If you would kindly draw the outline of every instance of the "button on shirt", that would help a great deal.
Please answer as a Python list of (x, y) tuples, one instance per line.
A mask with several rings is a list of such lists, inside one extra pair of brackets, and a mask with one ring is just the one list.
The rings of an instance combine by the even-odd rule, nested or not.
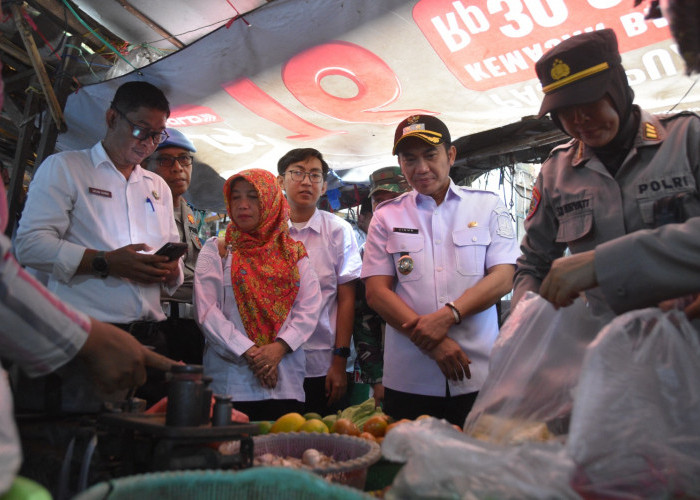
[[(444, 201), (438, 207), (432, 198), (414, 191), (382, 204), (373, 217), (365, 247), (362, 278), (378, 275), (394, 276), (396, 280), (394, 291), (417, 314), (422, 315), (434, 312), (460, 296), (484, 277), (488, 268), (502, 264), (514, 264), (519, 253), (510, 215), (496, 194), (458, 187), (451, 182)], [(445, 378), (435, 361), (415, 346), (408, 337), (387, 324), (385, 336), (383, 384), (389, 388), (407, 393), (446, 397)], [(473, 378), (449, 382), (450, 395), (468, 394), (480, 389), (487, 374), (489, 354), (498, 333), (497, 308), (493, 306), (486, 310), (464, 318), (461, 324), (450, 327), (447, 335), (457, 342), (472, 362), (470, 367)], [(398, 260), (406, 255), (413, 260), (413, 269), (406, 274), (398, 272)]]
[[(174, 219), (170, 188), (160, 176), (136, 166), (128, 179), (118, 172), (100, 142), (90, 149), (57, 153), (47, 158), (38, 170), (30, 186), (27, 200), (17, 234), (15, 249), (20, 263), (50, 274), (47, 287), (62, 299), (76, 308), (102, 321), (116, 323), (126, 323), (138, 320), (160, 321), (165, 319), (160, 303), (161, 284), (142, 284), (114, 276), (101, 279), (91, 275), (75, 275), (86, 248), (109, 251), (131, 244), (144, 243), (156, 250), (169, 241), (180, 241)], [(171, 294), (183, 281), (181, 263), (180, 274), (176, 282), (168, 284), (166, 290)]]
[(309, 338), (317, 323), (321, 304), (321, 296), (318, 281), (306, 257), (299, 260), (297, 264), (300, 274), (300, 287), (289, 314), (276, 336), (284, 341), (294, 351), (285, 355), (278, 366), (278, 383), (274, 389), (265, 388), (260, 384), (242, 355), (255, 344), (246, 333), (241, 319), (231, 281), (231, 258), (230, 254), (222, 261), (218, 250), (217, 237), (208, 240), (202, 248), (197, 261), (194, 287), (195, 319), (205, 336), (206, 342), (203, 364), (206, 374), (213, 377), (212, 388), (215, 393), (232, 395), (234, 401), (255, 401), (271, 399), (293, 399), (304, 402), (303, 381), (305, 377), (305, 355), (301, 346)]
[(352, 227), (348, 222), (329, 212), (316, 210), (305, 226), (299, 230), (290, 222), (290, 234), (294, 239), (303, 242), (319, 281), (321, 289), (321, 310), (318, 324), (313, 334), (304, 346), (307, 358), (307, 377), (315, 377), (326, 376), (332, 361), (332, 350), (335, 345), (337, 310), (337, 293), (338, 285), (347, 283), (360, 277), (362, 262)]

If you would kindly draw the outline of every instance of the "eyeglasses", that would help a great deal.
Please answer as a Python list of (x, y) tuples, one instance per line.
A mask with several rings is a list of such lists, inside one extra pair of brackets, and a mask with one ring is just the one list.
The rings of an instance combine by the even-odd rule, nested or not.
[(175, 157), (165, 155), (167, 156), (160, 156), (152, 160), (160, 167), (167, 168), (172, 168), (176, 160), (181, 166), (190, 166), (193, 161), (193, 157), (189, 155), (182, 155)]
[(115, 107), (112, 107), (121, 117), (125, 119), (132, 129), (132, 136), (138, 140), (142, 141), (150, 138), (154, 144), (159, 144), (168, 139), (169, 135), (165, 130), (153, 132), (150, 128), (139, 126), (127, 118), (126, 114)]
[(322, 174), (317, 172), (307, 172), (296, 170), (288, 170), (286, 173), (290, 174), (291, 179), (295, 182), (303, 182), (304, 178), (308, 176), (311, 183), (322, 183), (324, 179)]

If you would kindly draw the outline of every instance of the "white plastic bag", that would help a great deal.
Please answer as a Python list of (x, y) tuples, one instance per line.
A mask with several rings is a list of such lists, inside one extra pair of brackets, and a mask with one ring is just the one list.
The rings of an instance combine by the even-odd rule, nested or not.
[(630, 312), (618, 317), (605, 327), (589, 348), (584, 361), (576, 394), (567, 447), (569, 454), (578, 466), (576, 489), (586, 496), (618, 498), (700, 498), (700, 343), (697, 332), (680, 310), (665, 312), (651, 308)]
[(566, 457), (564, 445), (556, 442), (548, 443), (529, 443), (523, 446), (501, 446), (473, 439), (456, 429), (446, 421), (433, 418), (428, 418), (398, 425), (388, 433), (382, 445), (382, 452), (385, 458), (397, 462), (406, 462), (395, 478), (385, 498), (390, 499), (474, 499), (495, 498), (503, 500), (512, 499), (553, 499), (560, 500), (581, 498), (569, 486), (573, 463)]
[(573, 401), (572, 393), (578, 382), (581, 365), (586, 349), (609, 318), (596, 317), (590, 312), (583, 299), (579, 298), (571, 306), (557, 310), (539, 295), (529, 292), (517, 306), (501, 329), (491, 354), (488, 376), (464, 425), (465, 433), (496, 443), (516, 443), (526, 441), (544, 441), (566, 433)]

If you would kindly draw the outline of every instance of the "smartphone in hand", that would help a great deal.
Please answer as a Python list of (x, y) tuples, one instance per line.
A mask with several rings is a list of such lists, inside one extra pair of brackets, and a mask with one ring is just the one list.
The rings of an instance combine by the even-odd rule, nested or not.
[(159, 249), (154, 255), (164, 255), (168, 257), (170, 262), (177, 259), (184, 255), (187, 251), (187, 243), (179, 242), (168, 242)]

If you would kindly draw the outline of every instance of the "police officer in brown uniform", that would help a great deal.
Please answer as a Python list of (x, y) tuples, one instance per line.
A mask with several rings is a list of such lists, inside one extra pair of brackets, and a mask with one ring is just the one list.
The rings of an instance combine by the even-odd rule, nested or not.
[[(564, 41), (543, 55), (535, 67), (545, 95), (539, 115), (550, 114), (555, 124), (573, 139), (568, 143), (554, 148), (542, 167), (533, 189), (531, 206), (525, 224), (526, 234), (521, 244), (522, 256), (518, 258), (512, 306), (529, 290), (539, 292), (557, 306), (567, 306), (584, 289), (595, 312), (621, 311), (654, 304), (638, 299), (648, 291), (632, 287), (627, 275), (649, 268), (664, 268), (664, 257), (646, 247), (631, 253), (631, 233), (650, 229), (644, 235), (653, 241), (654, 233), (660, 233), (675, 225), (662, 226), (670, 222), (681, 222), (700, 208), (697, 195), (700, 178), (700, 116), (687, 112), (657, 117), (633, 105), (633, 94), (622, 66), (615, 33), (610, 28), (579, 35)], [(656, 301), (690, 292), (693, 285), (682, 276), (682, 268), (676, 267), (678, 288), (651, 295), (650, 300)], [(555, 262), (555, 271), (566, 261), (566, 273), (545, 279)], [(558, 260), (568, 247), (574, 256)]]
[(167, 342), (168, 354), (171, 358), (193, 364), (202, 364), (204, 337), (194, 320), (192, 292), (196, 260), (202, 245), (198, 235), (198, 229), (193, 211), (183, 196), (190, 186), (193, 162), (192, 153), (197, 152), (194, 144), (179, 129), (167, 128), (168, 138), (158, 145), (157, 149), (147, 161), (148, 168), (163, 177), (170, 188), (173, 200), (175, 220), (181, 241), (188, 244), (187, 252), (184, 258), (184, 282), (172, 296), (162, 294), (161, 303), (168, 319), (164, 328)]

